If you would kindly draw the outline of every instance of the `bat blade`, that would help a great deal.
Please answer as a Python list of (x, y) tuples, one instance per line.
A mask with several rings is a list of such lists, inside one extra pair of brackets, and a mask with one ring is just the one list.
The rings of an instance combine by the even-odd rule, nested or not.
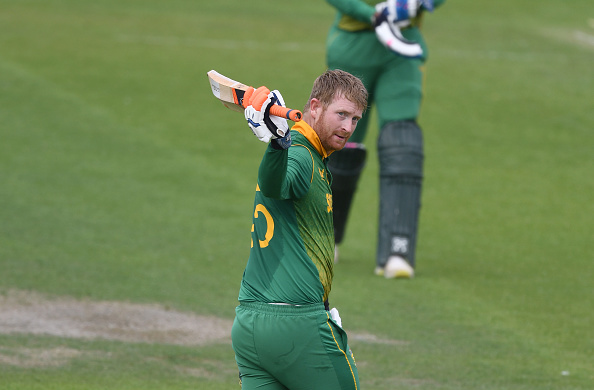
[(248, 86), (222, 75), (214, 70), (212, 70), (207, 73), (213, 95), (222, 102), (224, 106), (235, 111), (242, 112), (244, 111), (243, 102), (243, 96), (248, 87)]
[[(246, 91), (250, 87), (227, 77), (213, 70), (212, 70), (207, 73), (213, 95), (223, 103), (223, 105), (232, 110), (239, 112), (244, 112), (243, 98)], [(270, 108), (270, 114), (292, 120), (296, 122), (301, 120), (302, 114), (300, 111), (276, 105)]]

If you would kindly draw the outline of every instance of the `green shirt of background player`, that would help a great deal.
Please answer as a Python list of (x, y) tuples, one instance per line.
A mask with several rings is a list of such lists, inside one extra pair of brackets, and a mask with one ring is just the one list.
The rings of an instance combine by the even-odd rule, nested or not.
[(251, 251), (242, 279), (236, 316), (232, 330), (232, 340), (243, 389), (287, 389), (300, 388), (334, 390), (359, 388), (357, 369), (336, 309), (329, 310), (328, 299), (332, 284), (334, 243), (331, 183), (332, 178), (326, 166), (327, 157), (335, 151), (342, 149), (354, 131), (367, 103), (367, 92), (359, 79), (344, 71), (329, 71), (316, 78), (301, 120), (289, 131), (286, 119), (267, 115), (273, 103), (285, 106), (279, 91), (270, 92), (265, 86), (247, 91), (244, 99), (249, 105), (244, 112), (249, 125), (258, 139), (269, 143), (260, 164), (254, 204)]
[[(379, 136), (377, 142), (380, 172), (379, 217), (375, 273), (390, 278), (412, 278), (414, 273), (424, 156), (422, 131), (417, 122), (422, 99), (423, 65), (427, 58), (427, 48), (421, 32), (421, 21), (425, 13), (442, 4), (446, 0), (390, 0), (382, 2), (375, 0), (326, 0), (339, 11), (327, 37), (327, 68), (345, 70), (360, 78), (369, 92), (369, 106), (375, 106), (379, 123)], [(335, 240), (337, 245), (342, 242), (351, 204), (366, 157), (366, 151), (363, 144), (369, 124), (369, 115), (364, 115), (355, 134), (345, 148), (331, 157), (328, 164), (333, 176)], [(334, 258), (338, 262), (338, 246)]]

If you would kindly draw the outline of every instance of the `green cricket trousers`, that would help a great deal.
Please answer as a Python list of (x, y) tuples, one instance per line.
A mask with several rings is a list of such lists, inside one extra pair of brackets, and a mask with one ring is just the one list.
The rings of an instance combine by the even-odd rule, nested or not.
[(236, 309), (236, 315), (232, 329), (232, 341), (243, 390), (335, 390), (360, 390), (357, 370), (354, 359), (347, 342), (347, 334), (332, 320), (323, 303), (303, 306), (242, 302)]

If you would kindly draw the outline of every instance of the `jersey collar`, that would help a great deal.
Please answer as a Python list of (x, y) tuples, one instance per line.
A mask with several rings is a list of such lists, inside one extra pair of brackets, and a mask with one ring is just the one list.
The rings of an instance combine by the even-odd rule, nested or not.
[(327, 152), (322, 145), (318, 135), (309, 124), (308, 124), (303, 120), (295, 123), (291, 130), (295, 130), (302, 134), (315, 148), (320, 155), (325, 159), (333, 152)]

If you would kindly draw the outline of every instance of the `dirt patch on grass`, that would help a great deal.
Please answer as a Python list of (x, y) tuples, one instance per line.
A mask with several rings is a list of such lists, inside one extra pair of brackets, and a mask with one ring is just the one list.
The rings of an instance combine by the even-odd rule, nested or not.
[[(35, 292), (18, 290), (10, 290), (0, 294), (0, 334), (22, 334), (45, 335), (68, 338), (113, 340), (125, 342), (166, 344), (189, 346), (199, 346), (216, 343), (231, 343), (230, 336), (232, 321), (212, 316), (203, 316), (188, 312), (177, 311), (158, 304), (139, 304), (126, 302), (79, 300), (68, 297), (49, 297)], [(91, 352), (62, 347), (46, 349), (38, 349), (22, 347), (12, 348), (0, 346), (0, 365), (12, 365), (22, 367), (43, 367), (60, 366)], [(366, 332), (349, 332), (349, 340), (355, 343), (368, 343), (395, 346), (408, 344), (407, 342), (378, 337)], [(221, 370), (215, 369), (207, 369), (201, 365), (197, 368), (179, 367), (187, 376), (209, 377)]]
[(36, 367), (56, 367), (61, 366), (67, 363), (72, 359), (80, 356), (82, 352), (74, 349), (62, 347), (47, 349), (17, 348), (8, 348), (0, 347), (0, 364), (29, 368)]
[(20, 333), (56, 336), (70, 338), (115, 340), (127, 342), (157, 343), (192, 346), (202, 345), (218, 342), (229, 342), (232, 321), (212, 316), (202, 316), (191, 313), (172, 310), (162, 305), (104, 301), (76, 300), (68, 297), (56, 298), (48, 298), (38, 293), (15, 290), (11, 290), (0, 296), (0, 334)]

